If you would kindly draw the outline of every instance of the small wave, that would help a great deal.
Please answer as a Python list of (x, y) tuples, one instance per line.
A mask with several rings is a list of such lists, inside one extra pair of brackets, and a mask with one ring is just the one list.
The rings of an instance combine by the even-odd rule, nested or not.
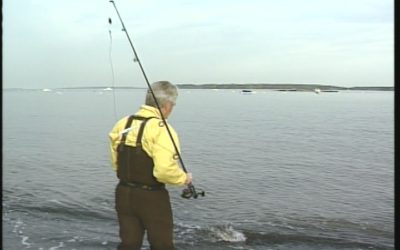
[(96, 207), (87, 205), (77, 204), (69, 201), (61, 201), (54, 199), (43, 202), (31, 204), (15, 204), (12, 208), (32, 214), (47, 216), (50, 214), (53, 216), (58, 216), (58, 219), (61, 215), (65, 219), (88, 219), (86, 220), (95, 219), (102, 219), (107, 220), (114, 219), (112, 213), (109, 212), (110, 209), (103, 207)]
[(344, 237), (336, 232), (331, 232), (323, 230), (314, 230), (310, 229), (297, 231), (298, 230), (285, 230), (287, 227), (274, 228), (269, 230), (257, 229), (253, 229), (237, 227), (228, 221), (224, 224), (213, 225), (205, 227), (177, 223), (176, 234), (178, 239), (178, 243), (187, 246), (191, 244), (200, 245), (219, 244), (223, 242), (229, 245), (229, 248), (243, 247), (243, 243), (246, 246), (253, 246), (268, 245), (272, 246), (285, 245), (294, 245), (309, 246), (311, 250), (319, 246), (323, 246), (327, 248), (340, 249), (346, 248), (373, 249), (393, 249), (393, 245), (388, 242), (372, 242), (363, 235), (353, 234), (353, 238)]
[(55, 250), (59, 248), (64, 247), (64, 243), (62, 242), (60, 242), (58, 246), (55, 246), (48, 249), (51, 250)]
[(306, 245), (311, 247), (320, 246), (326, 246), (330, 248), (339, 249), (349, 248), (370, 249), (392, 249), (392, 246), (384, 246), (380, 244), (374, 243), (367, 243), (363, 241), (354, 240), (350, 240), (332, 236), (324, 235), (313, 235), (301, 234), (297, 233), (293, 234), (281, 233), (277, 232), (271, 233), (266, 233), (254, 232), (246, 231), (247, 239), (247, 244), (264, 244), (267, 242), (272, 245), (282, 245), (287, 244), (302, 245)]
[(190, 243), (193, 244), (201, 244), (205, 242), (220, 242), (235, 243), (246, 242), (247, 238), (244, 233), (236, 229), (229, 223), (218, 225), (203, 227), (196, 225), (191, 225), (178, 222), (176, 225), (175, 233), (178, 242), (182, 242), (186, 244)]
[(26, 246), (27, 246), (28, 249), (31, 245), (31, 244), (26, 241), (30, 238), (27, 236), (21, 236), (22, 240), (21, 243)]
[(227, 242), (245, 242), (247, 238), (243, 233), (239, 231), (234, 229), (233, 226), (228, 224), (228, 225), (219, 226), (213, 227), (210, 228), (210, 230), (214, 236), (216, 236), (218, 240), (221, 240)]
[(19, 218), (15, 221), (14, 227), (12, 231), (15, 234), (21, 238), (21, 244), (25, 246), (27, 247), (25, 248), (30, 248), (32, 244), (28, 242), (29, 238), (29, 237), (24, 234), (25, 223)]
[(51, 199), (53, 200), (48, 200), (48, 201), (56, 203), (60, 205), (65, 205), (63, 203), (55, 199)]

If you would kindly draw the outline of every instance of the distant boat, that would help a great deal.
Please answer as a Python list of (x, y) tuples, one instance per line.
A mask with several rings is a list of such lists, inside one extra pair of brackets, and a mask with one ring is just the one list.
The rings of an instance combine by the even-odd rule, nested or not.
[(113, 89), (109, 87), (102, 90), (109, 91), (113, 90)]
[(52, 89), (45, 88), (41, 90), (44, 92), (50, 92), (51, 90)]
[(314, 92), (318, 94), (322, 91), (318, 88), (315, 88), (314, 91)]
[(252, 90), (251, 90), (243, 89), (245, 90), (241, 90), (240, 93), (243, 94), (251, 94), (256, 93)]

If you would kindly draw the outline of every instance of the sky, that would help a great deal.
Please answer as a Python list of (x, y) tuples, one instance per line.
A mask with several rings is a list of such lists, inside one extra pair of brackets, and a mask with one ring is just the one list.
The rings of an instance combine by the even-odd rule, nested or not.
[[(232, 83), (269, 83), (320, 84), (346, 87), (367, 86), (394, 86), (394, 0), (201, 0), (114, 0), (117, 6), (149, 81), (167, 80), (177, 84)], [(108, 0), (4, 0), (2, 5), (3, 17), (2, 23), (3, 31), (3, 88), (54, 88), (88, 86), (117, 86), (147, 87), (138, 64), (133, 61), (134, 57), (131, 47), (113, 6)], [(112, 18), (112, 24), (108, 24), (108, 18)]]

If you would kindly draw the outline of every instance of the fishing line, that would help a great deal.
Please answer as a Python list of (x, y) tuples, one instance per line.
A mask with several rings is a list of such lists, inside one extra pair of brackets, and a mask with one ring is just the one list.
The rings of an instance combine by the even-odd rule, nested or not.
[[(181, 155), (173, 138), (170, 129), (162, 112), (159, 104), (145, 72), (140, 60), (131, 40), (123, 21), (114, 1), (110, 0), (114, 7), (116, 11), (122, 26), (122, 31), (125, 32), (131, 47), (134, 54), (134, 62), (138, 63), (142, 73), (144, 77), (149, 90), (154, 100), (161, 117), (163, 124), (164, 124), (173, 145), (176, 153), (176, 155), (184, 172), (187, 173), (187, 171), (182, 159)], [(197, 192), (193, 184), (189, 184), (186, 189), (184, 189), (181, 195), (184, 198), (189, 198), (193, 197), (197, 199), (198, 195), (204, 196), (206, 192), (202, 191)], [(111, 18), (109, 18), (110, 23)]]
[(110, 17), (109, 19), (109, 36), (110, 40), (109, 53), (109, 60), (111, 69), (112, 77), (112, 90), (113, 96), (114, 118), (117, 122), (118, 117), (117, 116), (116, 100), (115, 91), (115, 76), (113, 64), (112, 57), (112, 34), (111, 29), (112, 21)]

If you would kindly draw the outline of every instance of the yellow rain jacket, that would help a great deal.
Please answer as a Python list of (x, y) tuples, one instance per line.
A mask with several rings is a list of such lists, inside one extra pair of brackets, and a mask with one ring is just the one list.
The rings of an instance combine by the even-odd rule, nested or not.
[[(173, 144), (166, 128), (163, 123), (158, 109), (147, 105), (142, 105), (138, 112), (134, 115), (145, 117), (156, 117), (160, 119), (153, 118), (148, 121), (143, 131), (142, 144), (143, 150), (152, 158), (154, 163), (153, 174), (158, 181), (166, 184), (177, 185), (184, 185), (186, 180), (186, 174), (180, 167), (176, 158), (176, 153)], [(112, 167), (114, 171), (117, 171), (117, 148), (121, 140), (123, 129), (124, 131), (128, 116), (118, 121), (113, 128), (109, 135), (111, 150)], [(139, 128), (142, 121), (133, 119), (132, 125), (128, 134), (127, 133), (125, 144), (131, 146), (136, 146), (136, 141)], [(168, 124), (172, 136), (179, 150), (180, 150), (178, 137), (174, 129)]]

